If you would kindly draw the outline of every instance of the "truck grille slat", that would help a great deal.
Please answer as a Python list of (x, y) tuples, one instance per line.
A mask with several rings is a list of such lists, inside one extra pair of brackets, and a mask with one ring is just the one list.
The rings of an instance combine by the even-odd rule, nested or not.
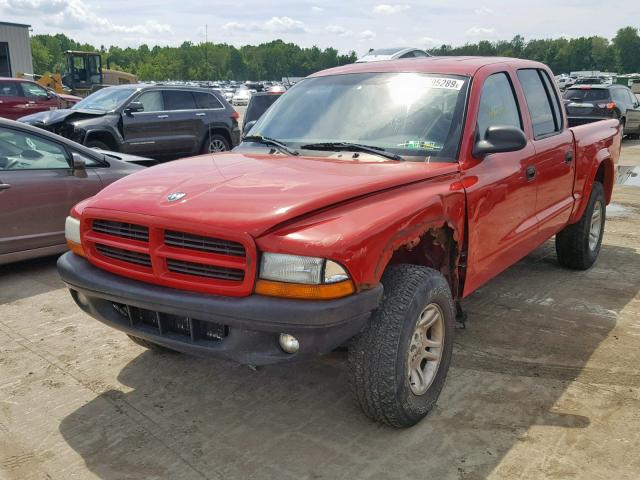
[(101, 220), (94, 220), (92, 227), (93, 231), (98, 233), (145, 242), (149, 242), (149, 232), (148, 228), (140, 225), (113, 221)]
[(246, 256), (245, 247), (239, 243), (231, 241), (215, 238), (174, 231), (166, 231), (164, 237), (165, 244), (176, 247), (188, 249), (234, 256)]
[(146, 254), (118, 248), (100, 244), (96, 244), (95, 247), (100, 254), (110, 258), (147, 267), (151, 267), (151, 260), (150, 255)]
[(177, 260), (172, 259), (168, 259), (167, 264), (168, 270), (172, 272), (216, 279), (236, 281), (242, 281), (244, 278), (244, 271), (242, 270), (210, 265), (201, 264)]

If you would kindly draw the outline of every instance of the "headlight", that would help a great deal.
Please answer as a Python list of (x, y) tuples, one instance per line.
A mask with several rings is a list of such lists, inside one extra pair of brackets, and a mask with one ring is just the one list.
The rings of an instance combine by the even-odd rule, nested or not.
[(355, 291), (353, 284), (346, 270), (339, 263), (321, 258), (284, 254), (264, 253), (262, 256), (259, 279), (256, 285), (256, 294), (293, 298), (316, 299), (329, 299), (342, 297), (350, 294)]
[(262, 258), (260, 272), (260, 278), (264, 279), (284, 282), (308, 284), (319, 284), (334, 283), (348, 279), (349, 277), (345, 269), (337, 263), (333, 261), (320, 258), (285, 254), (263, 253)]
[(80, 221), (73, 217), (67, 215), (65, 223), (65, 236), (66, 240), (79, 244), (81, 243), (80, 232)]
[(83, 248), (81, 244), (80, 227), (80, 221), (74, 217), (68, 216), (65, 221), (65, 236), (69, 249), (74, 253), (81, 256), (85, 256)]

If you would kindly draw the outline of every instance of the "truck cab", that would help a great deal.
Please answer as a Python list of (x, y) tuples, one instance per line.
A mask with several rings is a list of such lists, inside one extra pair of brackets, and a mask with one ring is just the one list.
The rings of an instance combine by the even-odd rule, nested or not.
[(456, 316), (461, 312), (461, 300), (555, 235), (558, 263), (573, 269), (589, 269), (598, 258), (621, 140), (620, 122), (611, 119), (569, 129), (551, 71), (541, 63), (508, 58), (450, 57), (353, 64), (316, 73), (293, 87), (260, 118), (235, 151), (181, 160), (129, 176), (74, 207), (67, 220), (67, 237), (71, 251), (59, 259), (58, 269), (78, 306), (96, 319), (128, 334), (132, 340), (147, 347), (224, 358), (255, 365), (306, 360), (348, 345), (350, 378), (357, 402), (369, 418), (398, 428), (418, 423), (435, 405), (451, 361)]

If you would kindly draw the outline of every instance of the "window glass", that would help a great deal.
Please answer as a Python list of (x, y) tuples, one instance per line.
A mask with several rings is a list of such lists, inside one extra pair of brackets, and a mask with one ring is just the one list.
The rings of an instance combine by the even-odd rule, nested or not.
[(86, 168), (87, 167), (92, 167), (103, 166), (103, 164), (97, 160), (87, 155), (76, 150), (72, 152), (79, 156), (84, 160)]
[(543, 80), (548, 96), (551, 100), (551, 105), (552, 105), (555, 124), (555, 130), (560, 131), (562, 127), (562, 119), (559, 101), (555, 88), (553, 88), (551, 81), (545, 71), (539, 69), (539, 73)]
[(582, 89), (570, 89), (565, 92), (564, 97), (567, 100), (580, 102), (581, 101), (589, 101), (608, 100), (610, 99), (610, 95), (608, 90), (603, 88), (593, 89)]
[(628, 98), (625, 91), (619, 88), (615, 88), (611, 90), (611, 92), (613, 100), (621, 106), (626, 106), (628, 102)]
[(163, 96), (161, 91), (156, 90), (154, 91), (148, 91), (143, 93), (138, 97), (137, 101), (142, 103), (145, 112), (156, 112), (164, 110)]
[(47, 99), (48, 97), (46, 90), (39, 86), (35, 84), (25, 82), (21, 84), (22, 89), (25, 96), (30, 98)]
[(480, 139), (484, 138), (487, 128), (491, 126), (511, 126), (522, 128), (517, 104), (510, 81), (505, 73), (497, 73), (488, 77), (485, 81), (482, 91), (479, 108), (478, 117), (478, 132)]
[(170, 90), (166, 90), (164, 93), (164, 99), (166, 110), (191, 110), (196, 109), (194, 98), (190, 91)]
[(0, 97), (16, 97), (21, 96), (18, 91), (17, 83), (13, 82), (0, 82)]
[(632, 90), (626, 90), (631, 105), (635, 105), (638, 101), (638, 100), (635, 96), (631, 91)]
[(413, 51), (410, 51), (400, 56), (399, 58), (414, 58), (415, 56)]
[(69, 165), (67, 153), (65, 149), (60, 145), (33, 134), (5, 128), (0, 128), (0, 170), (51, 169), (68, 169)]
[(413, 53), (415, 57), (427, 57), (428, 55), (424, 52), (419, 50), (415, 50)]
[(202, 92), (193, 92), (196, 102), (197, 108), (202, 109), (217, 109), (224, 108), (214, 95), (208, 93)]
[(136, 91), (135, 88), (111, 87), (107, 87), (91, 94), (70, 108), (77, 110), (94, 110), (104, 112), (110, 111), (117, 108), (121, 105)]
[(524, 91), (525, 97), (532, 123), (533, 129), (534, 137), (539, 137), (555, 132), (556, 128), (554, 117), (547, 93), (537, 70), (533, 69), (518, 70), (518, 77)]

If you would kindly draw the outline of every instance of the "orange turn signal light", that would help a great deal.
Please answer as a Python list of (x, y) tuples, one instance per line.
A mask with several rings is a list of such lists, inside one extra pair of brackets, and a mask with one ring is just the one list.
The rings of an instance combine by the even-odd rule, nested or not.
[(319, 300), (326, 300), (339, 298), (347, 296), (355, 292), (354, 286), (351, 280), (347, 280), (330, 284), (323, 284), (317, 285), (290, 283), (281, 282), (266, 280), (259, 280), (256, 282), (255, 293), (262, 295), (269, 296), (298, 299)]
[(67, 240), (67, 245), (70, 251), (77, 255), (84, 257), (85, 257), (85, 253), (83, 248), (81, 244), (78, 244), (69, 240)]

